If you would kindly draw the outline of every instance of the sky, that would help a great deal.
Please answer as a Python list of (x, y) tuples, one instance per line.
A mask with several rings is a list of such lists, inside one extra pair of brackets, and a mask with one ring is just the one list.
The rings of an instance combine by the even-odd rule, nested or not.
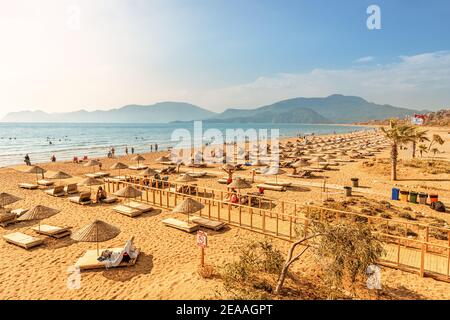
[[(117, 108), (128, 104), (151, 104), (163, 101), (185, 101), (218, 112), (228, 108), (251, 108), (290, 98), (324, 96), (337, 93), (360, 96), (372, 102), (419, 109), (450, 108), (450, 0), (350, 0), (342, 1), (320, 0), (134, 0), (0, 0), (0, 117), (11, 111), (34, 110), (58, 112)], [(368, 8), (376, 4), (380, 10), (381, 30), (367, 28)]]

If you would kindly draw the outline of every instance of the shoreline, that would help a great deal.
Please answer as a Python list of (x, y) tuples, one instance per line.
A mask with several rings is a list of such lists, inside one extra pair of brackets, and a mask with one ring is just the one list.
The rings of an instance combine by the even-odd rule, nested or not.
[[(158, 151), (146, 152), (136, 152), (133, 154), (129, 153), (128, 155), (124, 154), (117, 155), (112, 159), (119, 159), (123, 157), (131, 156), (139, 154), (142, 155), (146, 155), (155, 154), (160, 155), (161, 153), (165, 153), (169, 152), (169, 149), (159, 149)], [(368, 130), (378, 127), (376, 126), (367, 126), (355, 124), (297, 124), (300, 125), (309, 125), (313, 126), (315, 125), (326, 126), (349, 127), (364, 127)], [(24, 165), (23, 159), (22, 162), (6, 165), (4, 166), (0, 165), (0, 169), (4, 169), (13, 168), (19, 166)], [(314, 136), (322, 136), (324, 137), (337, 134), (346, 134), (352, 132), (351, 130), (346, 132), (334, 133), (324, 133), (322, 134), (318, 133), (314, 133)], [(280, 137), (280, 142), (281, 142), (298, 137), (290, 135)], [(43, 165), (52, 163), (54, 162), (48, 161), (40, 162), (42, 161), (34, 162), (32, 160), (32, 165)], [(93, 159), (100, 160), (109, 159), (105, 156), (89, 156), (89, 159)], [(64, 160), (58, 160), (53, 163), (73, 163), (72, 159), (66, 159)], [(58, 151), (49, 151), (49, 159), (52, 153), (56, 153)], [(112, 147), (105, 146), (104, 149), (106, 150)], [(201, 148), (205, 147), (205, 143), (203, 143)], [(311, 137), (311, 134), (306, 135)], [(102, 146), (97, 148), (103, 148)]]

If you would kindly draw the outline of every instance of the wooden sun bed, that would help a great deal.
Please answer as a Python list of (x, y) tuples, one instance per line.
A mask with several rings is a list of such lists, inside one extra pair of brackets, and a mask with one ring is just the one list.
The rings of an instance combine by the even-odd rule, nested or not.
[(100, 200), (101, 203), (109, 204), (114, 203), (119, 199), (116, 197), (108, 197), (105, 199)]
[(129, 203), (125, 204), (125, 205), (134, 209), (136, 209), (140, 210), (144, 213), (149, 212), (153, 210), (153, 209), (154, 208), (149, 205), (142, 203), (134, 201), (130, 201)]
[(38, 184), (28, 183), (19, 183), (18, 186), (20, 188), (32, 190), (36, 189), (40, 186)]
[[(84, 255), (79, 258), (75, 264), (75, 267), (79, 267), (81, 270), (100, 269), (106, 268), (103, 262), (97, 260), (98, 257), (97, 250), (87, 250)], [(137, 257), (132, 259), (128, 262), (123, 261), (116, 267), (126, 267), (135, 265), (140, 253), (140, 249), (136, 248)], [(121, 247), (120, 248), (116, 248), (100, 249), (99, 251), (100, 253), (106, 250), (109, 250), (115, 252), (120, 252), (125, 248)]]
[(11, 224), (17, 223), (18, 222), (17, 217), (18, 216), (12, 216), (10, 219), (4, 220), (0, 222), (0, 226), (4, 227), (4, 228)]
[(162, 220), (162, 223), (167, 226), (181, 230), (190, 233), (194, 232), (198, 230), (200, 226), (197, 224), (188, 223), (174, 218), (169, 218)]
[(137, 166), (129, 166), (128, 169), (133, 170), (144, 170), (148, 168), (148, 166), (144, 165), (141, 165)]
[(118, 205), (111, 208), (115, 211), (121, 214), (131, 217), (136, 217), (143, 214), (144, 212), (141, 210), (124, 205)]
[(216, 231), (221, 229), (226, 226), (226, 223), (224, 222), (211, 220), (206, 218), (195, 216), (191, 218), (191, 221), (203, 227), (214, 230)]
[(288, 187), (292, 185), (292, 183), (290, 182), (282, 182), (270, 181), (266, 181), (265, 184), (268, 184), (274, 186), (279, 186)]
[(19, 217), (28, 211), (28, 209), (18, 208), (10, 211), (12, 212), (10, 213), (13, 213), (17, 216), (15, 217)]
[(78, 188), (77, 184), (68, 184), (65, 188), (64, 186), (64, 190), (67, 194), (71, 194), (78, 193)]
[(98, 173), (93, 173), (85, 174), (86, 177), (95, 178), (95, 179), (99, 178), (103, 178), (108, 176), (110, 175), (109, 173), (101, 172), (96, 172)]
[(3, 236), (3, 239), (8, 243), (16, 245), (26, 249), (29, 249), (36, 246), (43, 244), (43, 240), (20, 232), (15, 232)]
[(51, 186), (55, 183), (52, 181), (46, 180), (44, 179), (40, 179), (42, 180), (38, 180), (37, 183), (38, 185), (43, 186)]
[(75, 203), (83, 205), (87, 205), (92, 203), (91, 197), (91, 193), (89, 192), (85, 192), (87, 193), (81, 193), (79, 196), (69, 197), (69, 201)]
[(265, 190), (282, 191), (286, 191), (286, 187), (284, 186), (276, 186), (268, 184), (259, 184), (255, 187), (261, 188), (261, 187), (265, 189)]
[(70, 235), (71, 233), (70, 228), (72, 227), (61, 227), (46, 225), (42, 225), (31, 228), (37, 233), (40, 234), (59, 239)]
[(193, 177), (203, 177), (207, 175), (207, 172), (191, 172), (187, 174), (190, 176)]
[(66, 194), (64, 190), (64, 186), (57, 186), (51, 189), (43, 191), (51, 196), (59, 197), (64, 196)]

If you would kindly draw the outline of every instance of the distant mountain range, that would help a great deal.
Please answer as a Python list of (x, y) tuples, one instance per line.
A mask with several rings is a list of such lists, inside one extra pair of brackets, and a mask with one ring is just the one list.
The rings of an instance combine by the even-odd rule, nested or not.
[(191, 104), (179, 102), (164, 102), (151, 105), (129, 105), (121, 108), (104, 111), (99, 110), (90, 112), (84, 110), (66, 113), (47, 113), (40, 111), (29, 111), (15, 112), (7, 114), (2, 121), (7, 122), (90, 122), (113, 123), (162, 123), (199, 120), (218, 123), (231, 122), (241, 123), (245, 122), (262, 123), (305, 123), (318, 124), (345, 123), (362, 122), (377, 119), (404, 117), (419, 112), (428, 112), (424, 110), (421, 111), (410, 109), (372, 103), (355, 96), (345, 96), (336, 94), (323, 98), (297, 98), (285, 100), (269, 105), (253, 109), (228, 109), (221, 113), (215, 113)]

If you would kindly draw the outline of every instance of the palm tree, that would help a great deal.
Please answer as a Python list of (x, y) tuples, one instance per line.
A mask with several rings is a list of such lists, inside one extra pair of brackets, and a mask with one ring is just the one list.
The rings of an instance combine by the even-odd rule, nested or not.
[(435, 143), (440, 144), (438, 145), (443, 145), (444, 143), (444, 141), (440, 135), (436, 134), (434, 134), (431, 141), (429, 146), (428, 149), (429, 150), (431, 150), (432, 145)]
[(426, 150), (428, 149), (426, 145), (422, 144), (418, 146), (419, 151), (420, 153), (420, 157), (422, 158), (423, 156), (424, 151), (425, 153), (429, 152)]
[(381, 129), (387, 138), (391, 140), (391, 180), (397, 180), (397, 171), (398, 151), (398, 147), (414, 140), (414, 128), (408, 125), (399, 124), (395, 121), (391, 119), (389, 127), (382, 127)]
[(417, 143), (421, 143), (426, 141), (430, 141), (430, 139), (426, 136), (428, 131), (426, 130), (414, 129), (414, 134), (412, 142), (412, 158), (415, 158), (416, 154), (416, 147)]

